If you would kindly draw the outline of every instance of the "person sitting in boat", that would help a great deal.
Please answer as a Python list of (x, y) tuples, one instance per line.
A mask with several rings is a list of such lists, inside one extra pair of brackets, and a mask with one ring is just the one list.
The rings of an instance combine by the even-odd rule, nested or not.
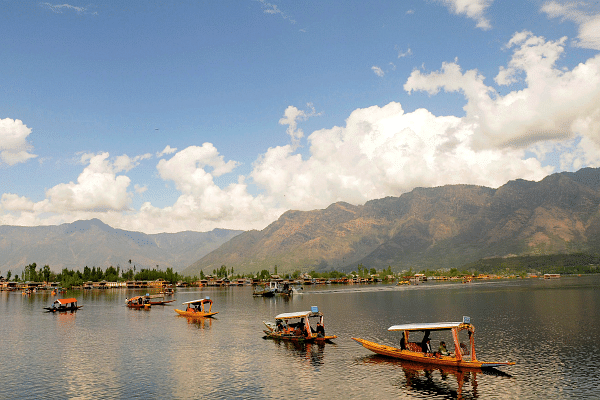
[(449, 356), (450, 354), (447, 349), (444, 341), (441, 341), (439, 346), (439, 350), (438, 351), (440, 355), (445, 356)]
[(430, 343), (430, 338), (426, 338), (425, 340), (426, 341), (422, 343), (422, 351), (427, 355), (433, 354), (432, 353), (432, 351)]
[(319, 322), (316, 329), (317, 337), (325, 337), (325, 333), (324, 326)]
[(281, 320), (278, 320), (276, 324), (276, 330), (280, 332), (284, 330), (284, 328)]

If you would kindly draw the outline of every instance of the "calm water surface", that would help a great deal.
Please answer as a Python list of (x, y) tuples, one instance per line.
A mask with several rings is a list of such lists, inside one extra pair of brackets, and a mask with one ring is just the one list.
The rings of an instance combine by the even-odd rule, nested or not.
[[(158, 398), (256, 399), (269, 398), (500, 398), (531, 399), (600, 398), (600, 275), (546, 280), (517, 280), (452, 284), (425, 284), (407, 287), (381, 285), (319, 286), (305, 288), (304, 294), (291, 298), (253, 298), (249, 287), (183, 289), (176, 292), (173, 305), (155, 306), (149, 311), (126, 309), (125, 298), (141, 292), (120, 290), (69, 292), (65, 297), (77, 297), (84, 309), (72, 314), (45, 313), (42, 309), (54, 300), (49, 294), (0, 293), (0, 399), (77, 398), (141, 399)], [(399, 335), (386, 329), (393, 324), (417, 322), (458, 321), (467, 314), (476, 328), (477, 358), (484, 361), (512, 360), (517, 365), (484, 372), (433, 369), (375, 355), (350, 339), (357, 337), (397, 346)], [(295, 346), (289, 343), (263, 339), (263, 320), (272, 320), (277, 313), (308, 310), (314, 304), (325, 314), (326, 333), (339, 335), (334, 344)], [(184, 302), (206, 296), (214, 300), (213, 310), (221, 312), (214, 318), (192, 323), (173, 312)], [(440, 339), (432, 335), (434, 348)]]

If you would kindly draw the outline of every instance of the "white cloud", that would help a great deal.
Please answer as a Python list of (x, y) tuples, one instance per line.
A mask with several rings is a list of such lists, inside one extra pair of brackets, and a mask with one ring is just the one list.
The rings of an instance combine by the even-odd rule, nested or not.
[(83, 7), (79, 7), (67, 4), (56, 4), (56, 5), (49, 3), (45, 2), (47, 3), (41, 3), (40, 6), (50, 10), (55, 13), (62, 13), (64, 9), (65, 10), (69, 10), (74, 11), (79, 14), (83, 14), (86, 10), (87, 9)]
[(428, 187), (453, 183), (469, 183), (489, 186), (500, 185), (513, 178), (540, 179), (550, 172), (550, 168), (543, 168), (537, 160), (525, 157), (525, 151), (520, 149), (474, 150), (469, 145), (474, 132), (463, 125), (459, 117), (437, 117), (423, 109), (406, 114), (399, 103), (391, 103), (381, 108), (376, 106), (355, 110), (346, 121), (346, 126), (316, 131), (307, 138), (310, 144), (310, 157), (304, 160), (288, 146), (272, 148), (258, 161), (251, 175), (254, 181), (279, 202), (293, 209), (308, 209), (324, 207), (336, 201), (348, 201), (355, 204), (391, 195), (396, 196), (420, 186)]
[(157, 152), (156, 155), (156, 157), (160, 158), (161, 157), (168, 154), (172, 154), (176, 152), (177, 150), (177, 148), (171, 148), (168, 144), (161, 152)]
[(492, 4), (493, 0), (437, 0), (448, 7), (453, 14), (460, 15), (465, 15), (477, 22), (477, 27), (486, 30), (491, 29), (491, 25), (488, 19), (484, 15), (487, 8)]
[(285, 13), (275, 4), (270, 3), (265, 0), (255, 0), (258, 1), (261, 5), (261, 6), (266, 14), (277, 15), (281, 16), (284, 19), (288, 20), (293, 24), (297, 23), (296, 22), (295, 20)]
[(472, 139), (474, 148), (526, 148), (542, 141), (551, 140), (555, 141), (579, 137), (584, 137), (596, 146), (600, 146), (600, 138), (597, 133), (600, 129), (600, 56), (593, 57), (570, 70), (556, 68), (555, 64), (563, 50), (565, 38), (555, 41), (547, 41), (528, 32), (521, 32), (514, 35), (506, 47), (515, 48), (513, 56), (507, 67), (501, 69), (495, 79), (498, 84), (510, 84), (521, 78), (525, 86), (523, 90), (514, 90), (503, 96), (499, 95), (494, 88), (484, 85), (484, 78), (475, 69), (463, 73), (457, 63), (444, 63), (441, 71), (425, 74), (414, 70), (403, 88), (409, 92), (423, 90), (433, 94), (442, 89), (449, 92), (460, 91), (466, 98), (464, 126), (471, 126), (476, 134)]
[(29, 152), (32, 146), (27, 142), (27, 138), (31, 131), (21, 120), (15, 120), (8, 118), (4, 119), (0, 119), (0, 165), (3, 163), (7, 164), (11, 166), (16, 164), (25, 162), (30, 159), (38, 156), (30, 153)]
[(582, 2), (563, 2), (551, 1), (545, 3), (540, 10), (545, 13), (551, 18), (559, 18), (571, 21), (577, 24), (579, 28), (578, 37), (575, 43), (576, 46), (589, 49), (600, 50), (600, 14), (585, 9), (590, 4)]
[(412, 51), (411, 48), (408, 48), (407, 50), (403, 52), (404, 51), (399, 51), (398, 54), (397, 58), (402, 58), (407, 57), (412, 55)]
[(108, 159), (109, 153), (102, 153), (97, 155), (86, 154), (82, 156), (82, 162), (89, 163), (78, 177), (77, 182), (63, 183), (46, 190), (46, 197), (49, 201), (44, 211), (58, 213), (77, 211), (99, 211), (108, 210), (123, 211), (128, 210), (131, 196), (127, 189), (130, 183), (130, 178), (124, 175), (115, 175), (122, 170), (123, 166), (116, 165)]
[(380, 67), (376, 66), (372, 66), (371, 68), (372, 70), (377, 76), (382, 77), (386, 74), (384, 72)]
[(286, 132), (290, 136), (292, 144), (295, 149), (299, 144), (300, 140), (304, 135), (303, 130), (298, 128), (298, 121), (304, 121), (311, 117), (320, 115), (320, 113), (317, 113), (313, 105), (309, 103), (307, 106), (309, 109), (309, 111), (303, 111), (293, 106), (288, 106), (284, 112), (284, 116), (279, 120), (279, 124), (284, 125), (288, 125)]

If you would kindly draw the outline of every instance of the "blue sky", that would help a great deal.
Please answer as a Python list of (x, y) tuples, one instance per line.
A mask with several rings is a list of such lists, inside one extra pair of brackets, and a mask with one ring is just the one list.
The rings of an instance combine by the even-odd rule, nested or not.
[(360, 205), (371, 199), (400, 195), (415, 188), (464, 183), (496, 187), (512, 179), (539, 180), (551, 173), (600, 166), (600, 8), (597, 2), (467, 0), (363, 1), (105, 1), (64, 3), (0, 0), (0, 224), (34, 226), (97, 218), (114, 227), (151, 233), (220, 228), (262, 229), (288, 209), (305, 210), (324, 208), (338, 200)]

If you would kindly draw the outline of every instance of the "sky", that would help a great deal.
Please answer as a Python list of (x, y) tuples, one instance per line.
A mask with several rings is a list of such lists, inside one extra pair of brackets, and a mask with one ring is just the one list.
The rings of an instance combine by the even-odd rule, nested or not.
[(113, 0), (52, 2), (21, 0), (0, 0), (0, 225), (39, 226), (96, 218), (116, 228), (151, 233), (229, 229), (263, 229), (286, 211), (321, 209), (341, 200), (356, 205), (388, 196), (399, 196), (417, 187), (468, 184), (497, 187), (512, 179), (540, 180), (552, 173), (600, 166), (600, 6), (598, 1), (478, 0), (348, 1), (262, 0), (227, 0), (133, 1)]

